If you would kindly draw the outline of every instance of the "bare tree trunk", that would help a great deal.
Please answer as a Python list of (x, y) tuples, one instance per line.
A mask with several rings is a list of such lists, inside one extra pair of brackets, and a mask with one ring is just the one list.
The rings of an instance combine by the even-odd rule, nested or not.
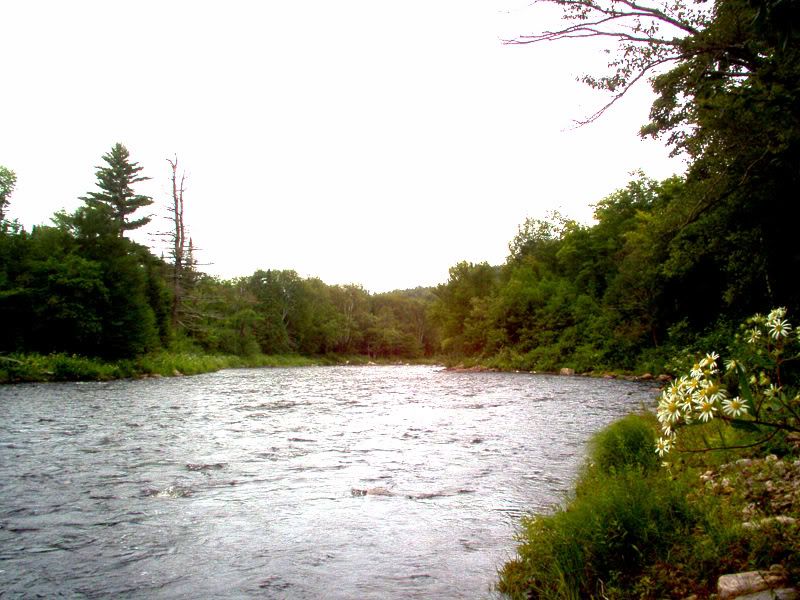
[(172, 170), (172, 214), (171, 219), (174, 225), (172, 254), (173, 262), (172, 282), (173, 286), (173, 298), (171, 310), (171, 319), (173, 328), (177, 327), (184, 294), (183, 283), (186, 264), (184, 259), (186, 250), (186, 242), (184, 220), (184, 187), (186, 175), (182, 172), (179, 182), (177, 174), (178, 161), (177, 156), (172, 160), (167, 158)]

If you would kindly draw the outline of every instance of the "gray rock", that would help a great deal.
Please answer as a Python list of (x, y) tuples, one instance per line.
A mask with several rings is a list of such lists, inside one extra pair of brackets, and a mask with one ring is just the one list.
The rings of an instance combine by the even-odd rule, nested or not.
[(786, 526), (795, 524), (798, 521), (793, 517), (781, 515), (782, 516), (769, 517), (753, 522), (746, 522), (742, 524), (743, 528), (753, 530), (776, 523)]
[(787, 582), (786, 573), (779, 567), (774, 567), (767, 571), (755, 571), (724, 575), (719, 578), (717, 588), (719, 599), (726, 600), (738, 598), (766, 590), (781, 589)]
[(384, 487), (373, 487), (371, 488), (351, 488), (351, 494), (354, 496), (364, 496), (368, 495), (385, 496), (391, 496), (396, 495), (388, 489)]
[(796, 588), (782, 588), (780, 589), (776, 589), (766, 590), (754, 593), (736, 597), (735, 600), (798, 600), (799, 597)]

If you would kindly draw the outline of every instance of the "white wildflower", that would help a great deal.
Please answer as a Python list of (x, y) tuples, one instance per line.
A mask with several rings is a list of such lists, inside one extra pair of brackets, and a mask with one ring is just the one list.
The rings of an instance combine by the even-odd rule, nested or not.
[(791, 326), (786, 320), (776, 319), (776, 320), (768, 322), (769, 336), (776, 340), (788, 337), (791, 330)]
[(672, 446), (672, 439), (661, 437), (657, 442), (655, 451), (658, 455), (662, 457), (669, 452)]
[(736, 418), (743, 414), (747, 414), (748, 410), (744, 401), (737, 396), (735, 398), (723, 400), (722, 405), (722, 410), (727, 415)]
[(705, 399), (698, 403), (697, 407), (700, 414), (699, 417), (701, 421), (706, 422), (714, 418), (714, 414), (717, 409), (713, 401), (709, 399)]

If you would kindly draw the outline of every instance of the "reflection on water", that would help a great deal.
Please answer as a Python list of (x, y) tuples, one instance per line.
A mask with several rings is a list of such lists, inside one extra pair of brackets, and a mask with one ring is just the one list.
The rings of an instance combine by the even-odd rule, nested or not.
[(589, 434), (614, 418), (651, 402), (655, 392), (647, 386), (622, 382), (524, 374), (454, 373), (431, 367), (332, 367), (228, 371), (188, 378), (98, 383), (25, 385), (0, 387), (0, 588), (11, 596), (344, 598), (489, 598), (497, 569), (513, 550), (513, 536), (519, 516), (552, 505), (568, 487)]

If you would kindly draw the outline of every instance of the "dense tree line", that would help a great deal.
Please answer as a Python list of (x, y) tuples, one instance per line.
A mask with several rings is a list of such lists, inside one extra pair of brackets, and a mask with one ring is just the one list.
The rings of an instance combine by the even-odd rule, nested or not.
[(316, 278), (302, 278), (292, 270), (260, 270), (249, 276), (223, 282), (205, 275), (200, 277), (184, 301), (185, 335), (209, 351), (239, 354), (253, 353), (318, 355), (331, 354), (413, 358), (433, 355), (437, 346), (437, 334), (427, 316), (427, 308), (432, 298), (430, 290), (421, 289), (372, 295), (357, 285), (328, 285)]
[[(83, 196), (84, 205), (71, 214), (57, 213), (50, 226), (36, 226), (29, 233), (16, 222), (3, 219), (0, 231), (0, 319), (4, 325), (0, 339), (0, 353), (72, 353), (109, 359), (130, 358), (161, 348), (174, 347), (233, 354), (361, 354), (373, 357), (422, 357), (437, 351), (438, 337), (426, 314), (433, 295), (426, 289), (373, 295), (358, 286), (330, 286), (317, 279), (303, 279), (293, 271), (259, 270), (252, 275), (224, 282), (197, 271), (183, 223), (183, 182), (177, 178), (177, 160), (170, 161), (175, 204), (171, 209), (176, 227), (168, 260), (158, 258), (147, 248), (126, 238), (124, 233), (145, 225), (150, 218), (133, 216), (153, 200), (134, 191), (134, 185), (146, 179), (123, 145), (117, 144), (103, 158), (105, 164), (96, 170), (98, 190)], [(15, 183), (14, 173), (5, 167), (0, 172), (0, 208), (6, 209)]]

